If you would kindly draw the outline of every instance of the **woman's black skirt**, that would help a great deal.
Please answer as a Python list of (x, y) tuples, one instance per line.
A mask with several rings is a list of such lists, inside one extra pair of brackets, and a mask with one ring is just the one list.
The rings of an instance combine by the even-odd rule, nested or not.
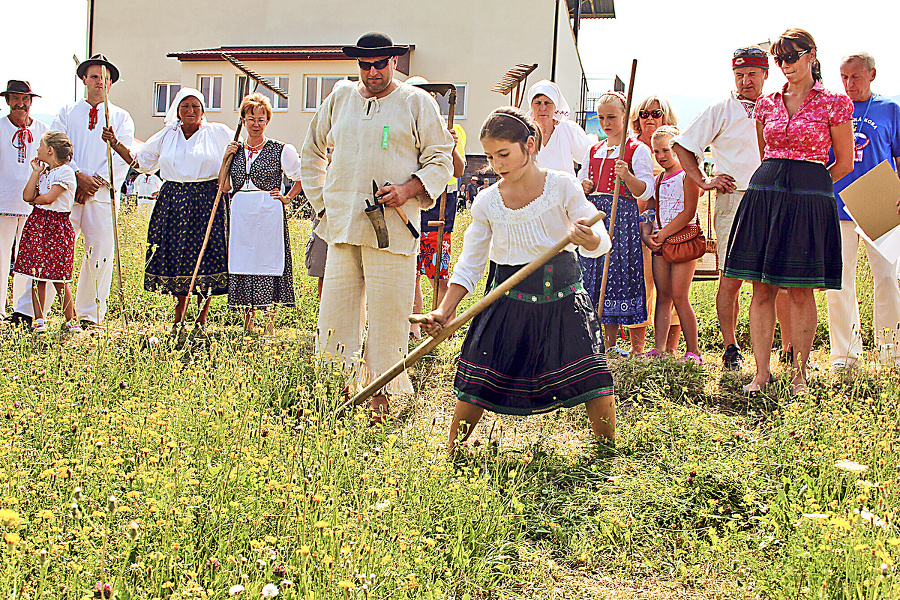
[(293, 283), (292, 257), (287, 219), (285, 214), (284, 223), (284, 244), (285, 252), (283, 272), (281, 276), (265, 275), (230, 274), (228, 282), (228, 308), (235, 310), (264, 309), (274, 305), (289, 307), (295, 307), (295, 297)]
[(842, 261), (840, 227), (832, 180), (826, 168), (821, 163), (782, 159), (766, 159), (755, 172), (735, 216), (724, 272), (726, 277), (748, 281), (758, 281), (781, 287), (807, 287), (841, 289)]
[[(163, 294), (186, 295), (204, 237), (217, 192), (217, 180), (187, 183), (166, 181), (161, 188), (149, 222), (144, 288), (149, 291), (158, 291)], [(208, 242), (199, 269), (193, 293), (205, 296), (226, 294), (228, 290), (227, 250), (225, 236), (227, 198), (222, 198), (219, 203)]]
[[(547, 412), (562, 407), (570, 407), (613, 393), (613, 381), (606, 362), (600, 324), (590, 298), (582, 287), (580, 263), (573, 253), (563, 251), (474, 318), (464, 341), (454, 384), (458, 399), (498, 413), (525, 415)], [(496, 265), (495, 286), (515, 273), (523, 265)]]

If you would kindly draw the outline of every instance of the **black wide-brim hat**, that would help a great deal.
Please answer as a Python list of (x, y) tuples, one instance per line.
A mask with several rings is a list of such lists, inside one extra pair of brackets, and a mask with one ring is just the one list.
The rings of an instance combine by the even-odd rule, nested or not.
[(91, 66), (96, 65), (105, 66), (109, 71), (111, 83), (115, 83), (119, 78), (119, 70), (102, 54), (98, 53), (79, 64), (76, 70), (77, 76), (81, 78), (85, 77), (87, 69)]
[(7, 84), (7, 90), (0, 92), (0, 96), (4, 97), (8, 97), (8, 95), (13, 93), (18, 94), (23, 94), (35, 97), (41, 97), (41, 96), (33, 92), (30, 84), (28, 81), (16, 80), (9, 80)]
[(394, 45), (390, 37), (383, 33), (379, 32), (369, 32), (360, 37), (356, 45), (350, 46), (344, 46), (342, 49), (345, 55), (354, 58), (362, 58), (384, 56), (401, 56), (406, 54), (409, 50), (409, 45)]

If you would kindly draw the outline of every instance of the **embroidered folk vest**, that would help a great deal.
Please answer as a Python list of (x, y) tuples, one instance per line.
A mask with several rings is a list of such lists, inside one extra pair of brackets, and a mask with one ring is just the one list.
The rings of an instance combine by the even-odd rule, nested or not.
[[(253, 184), (262, 191), (269, 191), (280, 188), (282, 181), (281, 155), (284, 144), (273, 140), (268, 140), (250, 166), (249, 177)], [(232, 181), (232, 189), (236, 192), (245, 186), (247, 176), (246, 157), (245, 153), (242, 149), (236, 152), (230, 168), (230, 174)]]
[[(615, 159), (607, 159), (595, 158), (595, 153), (606, 145), (602, 141), (591, 148), (589, 170), (591, 180), (595, 182), (596, 186), (595, 193), (611, 194), (614, 188), (615, 176)], [(622, 158), (629, 166), (629, 170), (633, 172), (632, 159), (636, 150), (641, 142), (628, 136), (625, 143), (624, 153), (620, 153)], [(620, 196), (633, 197), (625, 185), (620, 185)]]

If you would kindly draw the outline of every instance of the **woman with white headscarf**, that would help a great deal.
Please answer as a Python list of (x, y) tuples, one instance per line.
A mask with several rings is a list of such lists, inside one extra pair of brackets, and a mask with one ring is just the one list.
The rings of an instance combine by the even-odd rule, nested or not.
[[(176, 303), (172, 333), (177, 334), (183, 330), (190, 282), (217, 193), (217, 180), (226, 147), (234, 139), (234, 131), (219, 123), (211, 123), (206, 120), (203, 96), (197, 89), (181, 88), (166, 115), (164, 128), (134, 148), (134, 157), (128, 149), (117, 141), (111, 130), (104, 130), (104, 137), (122, 158), (144, 173), (159, 171), (164, 183), (159, 193), (149, 222), (144, 289), (174, 295)], [(211, 296), (228, 293), (228, 270), (225, 234), (225, 202), (220, 202), (205, 252), (198, 273), (195, 288), (199, 306), (202, 297), (207, 298), (197, 318), (197, 329), (204, 330)]]
[(527, 92), (527, 99), (530, 109), (528, 113), (534, 120), (541, 130), (541, 148), (537, 156), (539, 166), (569, 173), (575, 175), (574, 163), (581, 160), (590, 148), (599, 141), (597, 137), (587, 133), (574, 121), (569, 120), (570, 108), (556, 83), (546, 80), (541, 80), (532, 85)]

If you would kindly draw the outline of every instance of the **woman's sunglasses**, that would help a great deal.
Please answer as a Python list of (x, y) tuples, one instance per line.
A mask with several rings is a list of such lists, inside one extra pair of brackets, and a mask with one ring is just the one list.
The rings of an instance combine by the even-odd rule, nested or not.
[(640, 118), (645, 119), (652, 117), (655, 118), (659, 118), (663, 117), (664, 113), (661, 109), (654, 109), (649, 111), (647, 110), (640, 110), (638, 114)]
[(391, 59), (389, 58), (384, 58), (373, 62), (369, 62), (361, 60), (358, 60), (359, 68), (363, 71), (367, 71), (374, 67), (377, 70), (382, 70), (387, 66)]
[(793, 51), (780, 55), (773, 55), (773, 57), (778, 66), (780, 66), (784, 63), (789, 64), (793, 64), (797, 62), (799, 58), (808, 53), (811, 50), (805, 50), (797, 51)]

